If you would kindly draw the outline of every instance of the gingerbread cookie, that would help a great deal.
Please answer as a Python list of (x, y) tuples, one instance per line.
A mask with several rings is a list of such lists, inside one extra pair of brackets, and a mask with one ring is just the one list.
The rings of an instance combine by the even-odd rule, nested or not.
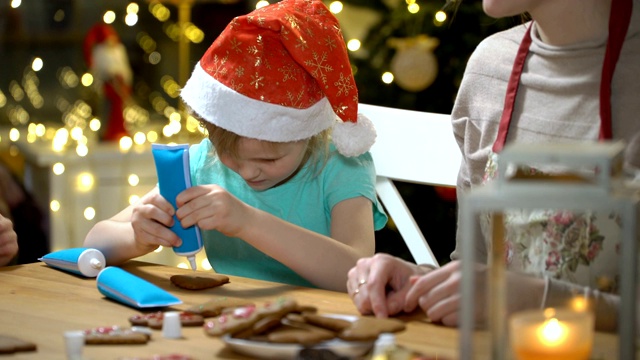
[[(161, 329), (163, 324), (164, 312), (153, 312), (155, 313), (141, 314), (135, 315), (130, 317), (129, 321), (132, 325), (139, 326), (147, 326), (154, 329)], [(182, 326), (199, 326), (204, 323), (204, 319), (201, 315), (185, 312), (181, 312), (179, 317)]]
[(293, 322), (300, 324), (306, 322), (302, 314), (298, 312), (302, 309), (298, 305), (296, 309), (282, 317), (280, 314), (267, 316), (257, 321), (253, 326), (235, 334), (232, 336), (235, 338), (251, 339), (261, 341), (269, 341), (268, 336), (261, 336), (268, 333), (272, 330), (276, 329), (288, 323)]
[(281, 316), (278, 314), (275, 315), (270, 315), (263, 318), (259, 320), (252, 326), (251, 330), (254, 335), (260, 335), (265, 333), (281, 325)]
[(382, 333), (393, 333), (401, 331), (406, 328), (406, 324), (402, 321), (398, 319), (390, 318), (359, 317), (356, 321), (352, 322), (350, 326), (340, 332), (337, 337), (347, 341), (369, 341), (374, 340)]
[(295, 309), (294, 312), (302, 314), (313, 314), (317, 313), (317, 307), (309, 305), (304, 305), (298, 304)]
[(0, 354), (11, 354), (17, 352), (28, 352), (37, 350), (37, 347), (35, 343), (32, 343), (12, 336), (0, 335)]
[(191, 290), (201, 290), (215, 287), (223, 285), (229, 282), (229, 277), (219, 274), (199, 274), (197, 275), (174, 275), (170, 277), (170, 281), (175, 285), (181, 288)]
[(149, 357), (128, 357), (120, 358), (117, 360), (194, 360), (191, 356), (187, 355), (179, 354), (170, 354), (166, 355), (153, 355)]
[(281, 316), (275, 316), (271, 315), (263, 318), (257, 321), (250, 327), (234, 334), (233, 337), (235, 338), (246, 339), (255, 338), (260, 336), (280, 326), (281, 326)]
[(144, 344), (148, 342), (150, 338), (149, 334), (144, 332), (136, 331), (130, 328), (122, 328), (118, 326), (111, 326), (107, 327), (101, 327), (90, 329), (84, 331), (85, 339), (85, 344), (90, 345), (111, 345), (124, 344), (122, 345), (131, 344)]
[(253, 305), (238, 307), (227, 313), (222, 314), (205, 323), (204, 329), (207, 334), (213, 336), (220, 336), (225, 334), (229, 334), (233, 335), (251, 327), (258, 321), (268, 316), (280, 317), (281, 318), (287, 314), (295, 310), (297, 305), (294, 300), (287, 298), (280, 298), (272, 302), (267, 302), (257, 306)]
[(306, 346), (311, 346), (324, 341), (330, 340), (336, 337), (336, 333), (332, 331), (303, 322), (296, 321), (289, 318), (282, 320), (282, 325), (267, 334), (267, 341), (274, 343), (294, 343)]
[(186, 312), (200, 315), (206, 318), (220, 315), (225, 309), (231, 309), (243, 306), (254, 305), (250, 301), (239, 299), (224, 297), (218, 297), (202, 304), (193, 306), (184, 311)]
[(339, 333), (352, 326), (352, 322), (348, 320), (339, 318), (314, 314), (301, 314), (302, 318), (308, 323), (314, 325)]
[(359, 317), (354, 321), (350, 321), (343, 319), (320, 315), (312, 314), (301, 315), (307, 323), (314, 325), (336, 332), (338, 337), (344, 340), (351, 341), (369, 341), (374, 340), (382, 333), (389, 333), (398, 332), (403, 330), (407, 327), (404, 322), (398, 319), (389, 318), (385, 319), (372, 317)]

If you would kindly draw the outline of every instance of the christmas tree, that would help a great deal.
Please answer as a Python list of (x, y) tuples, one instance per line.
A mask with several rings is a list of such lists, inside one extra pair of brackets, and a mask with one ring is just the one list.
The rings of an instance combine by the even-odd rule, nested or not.
[[(481, 0), (428, 1), (408, 0), (343, 0), (345, 8), (352, 7), (379, 14), (379, 21), (370, 25), (369, 31), (362, 40), (361, 49), (352, 53), (352, 60), (359, 89), (360, 102), (403, 108), (443, 113), (450, 113), (468, 58), (481, 40), (492, 34), (520, 23), (520, 18), (492, 19), (484, 14)], [(383, 73), (391, 70), (393, 61), (399, 59), (411, 46), (421, 48), (422, 52), (433, 54), (436, 60), (435, 75), (433, 82), (423, 89), (407, 89), (396, 83), (385, 84), (381, 79)], [(404, 62), (415, 67), (399, 67), (394, 74), (396, 80), (401, 74), (405, 77), (415, 76), (423, 64), (416, 62)], [(338, 13), (338, 17), (343, 24), (354, 20), (346, 19)]]

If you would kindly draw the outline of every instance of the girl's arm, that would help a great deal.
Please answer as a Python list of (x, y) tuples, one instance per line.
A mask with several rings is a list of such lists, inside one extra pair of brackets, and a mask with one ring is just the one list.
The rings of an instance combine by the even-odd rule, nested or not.
[(137, 202), (129, 206), (111, 218), (97, 223), (88, 233), (84, 242), (84, 246), (98, 249), (104, 254), (108, 265), (118, 265), (126, 261), (146, 254), (154, 250), (159, 246), (176, 246), (180, 245), (180, 239), (170, 230), (166, 226), (171, 226), (173, 210), (170, 204), (160, 196), (157, 186), (146, 194)]
[(88, 233), (84, 241), (84, 246), (98, 249), (104, 254), (108, 265), (118, 265), (130, 259), (147, 254), (142, 249), (138, 249), (134, 240), (134, 235), (130, 220), (133, 206), (129, 206), (111, 218), (99, 222), (94, 225)]
[(375, 247), (373, 216), (373, 205), (371, 201), (361, 196), (341, 201), (333, 207), (331, 215), (331, 238), (296, 225), (244, 203), (218, 185), (202, 185), (189, 188), (178, 195), (176, 202), (178, 208), (176, 215), (184, 228), (197, 224), (201, 230), (216, 230), (230, 237), (240, 238), (262, 252), (279, 261), (318, 287), (346, 292), (347, 272), (354, 266), (359, 258), (373, 255)]
[(318, 287), (338, 291), (346, 291), (347, 272), (354, 266), (359, 258), (373, 256), (375, 248), (372, 202), (362, 196), (342, 201), (334, 206), (331, 215), (331, 237), (325, 236), (285, 221), (263, 211), (252, 208), (239, 234), (235, 235), (287, 266)]
[(346, 291), (347, 274), (360, 258), (371, 256), (375, 253), (375, 241), (371, 201), (363, 197), (359, 197), (345, 200), (337, 204), (331, 212), (331, 238), (302, 228), (263, 212), (257, 214), (258, 220), (243, 239), (258, 248), (263, 247), (263, 251), (284, 264), (318, 287), (340, 291)]

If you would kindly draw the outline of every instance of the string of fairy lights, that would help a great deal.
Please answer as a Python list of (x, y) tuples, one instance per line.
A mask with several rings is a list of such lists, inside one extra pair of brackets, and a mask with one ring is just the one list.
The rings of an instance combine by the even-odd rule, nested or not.
[[(61, 112), (60, 122), (55, 125), (34, 122), (29, 111), (21, 104), (28, 101), (31, 107), (37, 111), (49, 100), (39, 90), (40, 80), (37, 74), (47, 65), (45, 59), (35, 55), (26, 66), (21, 79), (9, 81), (7, 94), (0, 89), (0, 111), (4, 111), (11, 124), (8, 134), (10, 155), (16, 155), (20, 152), (14, 144), (20, 140), (30, 144), (38, 142), (43, 143), (54, 153), (74, 154), (79, 157), (86, 157), (91, 151), (92, 144), (96, 144), (102, 122), (88, 103), (81, 99), (70, 100), (58, 95), (55, 100), (55, 108)], [(170, 143), (204, 133), (198, 121), (170, 104), (167, 98), (177, 99), (181, 87), (178, 81), (168, 74), (160, 77), (161, 91), (150, 91), (148, 98), (151, 109), (146, 109), (132, 102), (125, 106), (123, 115), (131, 136), (121, 137), (118, 146), (120, 152), (126, 153), (135, 147), (139, 148), (159, 141)], [(145, 10), (137, 2), (127, 4), (122, 17), (116, 10), (106, 10), (101, 19), (108, 24), (121, 21), (136, 32), (136, 44), (143, 50), (146, 64), (157, 65), (162, 61), (163, 54), (158, 50), (157, 40), (144, 30), (134, 30), (139, 18), (139, 12)], [(162, 26), (163, 33), (170, 39), (176, 42), (180, 41), (182, 34), (191, 43), (197, 44), (204, 40), (205, 33), (193, 23), (180, 24), (171, 20), (172, 9), (159, 1), (150, 1), (143, 6)], [(80, 73), (69, 65), (57, 69), (56, 78), (63, 89), (89, 88), (95, 83), (90, 72)], [(88, 192), (95, 188), (95, 176), (87, 171), (79, 174), (75, 182), (77, 191)], [(151, 110), (166, 118), (166, 123), (160, 127), (150, 127)], [(339, 1), (326, 2), (330, 10), (339, 18), (345, 4)], [(346, 39), (348, 50), (356, 54), (362, 45), (358, 38)], [(58, 199), (50, 199), (49, 209), (59, 216), (64, 204)], [(416, 0), (405, 0), (407, 12), (418, 15), (420, 7)], [(52, 167), (52, 173), (59, 176), (65, 173), (65, 164), (57, 161)], [(86, 221), (93, 221), (96, 215), (95, 207), (89, 206), (83, 211)], [(127, 178), (128, 186), (135, 187), (140, 183), (140, 177), (132, 172)], [(386, 72), (381, 75), (381, 82), (389, 84), (395, 80), (392, 72)], [(446, 13), (442, 11), (435, 14), (434, 23), (443, 24), (447, 18)], [(62, 21), (66, 16), (62, 9), (54, 12), (54, 21)], [(22, 5), (22, 0), (11, 0), (10, 5), (15, 10)], [(268, 5), (270, 1), (260, 0), (255, 3), (255, 9)], [(131, 205), (139, 199), (139, 195), (131, 195), (128, 200)], [(201, 259), (203, 269), (211, 268), (206, 258)], [(188, 267), (187, 263), (179, 263), (179, 267)]]
[[(26, 141), (34, 142), (40, 139), (51, 141), (53, 151), (63, 151), (72, 145), (70, 140), (75, 141), (75, 151), (80, 156), (85, 156), (89, 152), (86, 131), (97, 132), (101, 126), (101, 120), (94, 116), (91, 107), (81, 99), (71, 102), (60, 97), (56, 101), (56, 107), (61, 111), (63, 127), (58, 129), (48, 128), (43, 124), (30, 124), (30, 113), (18, 104), (26, 97), (35, 110), (42, 108), (45, 100), (38, 88), (39, 82), (37, 73), (44, 67), (44, 60), (36, 56), (25, 69), (21, 83), (13, 79), (9, 84), (9, 93), (18, 105), (13, 105), (5, 111), (10, 121), (15, 127), (10, 130), (10, 141), (17, 141), (20, 136), (19, 126), (27, 125)], [(185, 130), (191, 133), (201, 132), (198, 121), (192, 117), (183, 115), (165, 100), (164, 95), (174, 99), (178, 97), (180, 85), (172, 76), (163, 75), (160, 82), (164, 94), (154, 91), (149, 94), (149, 101), (155, 112), (163, 114), (167, 120), (167, 124), (162, 128), (162, 136), (168, 138)], [(191, 22), (183, 26), (170, 20), (171, 10), (161, 2), (151, 1), (146, 9), (162, 24), (164, 32), (171, 40), (178, 41), (183, 27), (185, 36), (191, 43), (200, 43), (204, 38), (204, 32)], [(70, 67), (66, 66), (58, 70), (58, 80), (63, 88), (70, 89), (81, 85), (89, 88), (93, 83), (93, 76), (89, 72), (79, 75)], [(137, 44), (144, 50), (148, 63), (154, 65), (159, 63), (163, 57), (156, 49), (157, 42), (146, 32), (140, 30), (136, 36)], [(129, 104), (124, 110), (125, 120), (131, 127), (143, 127), (149, 120), (148, 110), (134, 104)], [(138, 144), (157, 142), (160, 136), (154, 129), (146, 133), (137, 132), (131, 137), (126, 137), (121, 140), (121, 149), (126, 150), (134, 143)], [(127, 4), (123, 22), (131, 28), (137, 24), (140, 7), (136, 2)], [(418, 14), (420, 7), (416, 0), (406, 0), (406, 10), (412, 14)], [(361, 49), (360, 39), (347, 39), (347, 48), (354, 53)], [(342, 12), (344, 4), (339, 1), (333, 1), (328, 4), (330, 11), (336, 14)], [(103, 22), (110, 24), (117, 20), (116, 11), (108, 10), (103, 15)], [(381, 81), (390, 85), (394, 78), (393, 73), (387, 71), (381, 74)], [(444, 11), (438, 11), (434, 17), (434, 22), (444, 23), (448, 17)], [(7, 106), (7, 98), (0, 88), (0, 108)], [(269, 1), (261, 0), (256, 2), (256, 9), (268, 5)], [(17, 9), (21, 4), (21, 0), (12, 0), (11, 6)], [(55, 17), (64, 17), (57, 12)]]

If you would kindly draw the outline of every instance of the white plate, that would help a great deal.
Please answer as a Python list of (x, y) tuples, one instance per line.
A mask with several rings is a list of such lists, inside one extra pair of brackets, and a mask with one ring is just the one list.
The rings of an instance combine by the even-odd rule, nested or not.
[[(256, 358), (269, 359), (295, 359), (299, 352), (306, 347), (298, 344), (281, 344), (232, 338), (230, 335), (224, 335), (221, 340), (234, 351), (241, 354)], [(337, 355), (351, 358), (365, 355), (374, 346), (374, 341), (356, 342), (350, 342), (342, 340), (336, 338), (328, 341), (322, 342), (309, 348), (318, 349), (329, 349)], [(353, 321), (358, 317), (354, 316), (331, 314), (323, 314), (323, 316), (327, 316)]]

